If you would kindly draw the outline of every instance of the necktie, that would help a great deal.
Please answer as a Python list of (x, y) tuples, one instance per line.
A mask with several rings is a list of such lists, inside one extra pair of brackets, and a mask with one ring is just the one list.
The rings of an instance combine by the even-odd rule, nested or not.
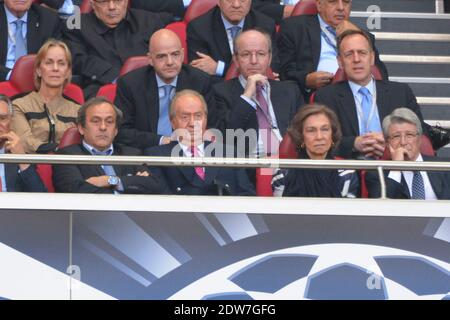
[[(115, 176), (116, 174), (114, 169), (113, 166), (109, 165), (102, 165), (102, 168), (105, 174), (106, 175), (111, 176)], [(111, 155), (111, 149), (109, 149), (105, 151), (99, 151), (95, 149), (92, 149), (92, 153), (93, 155), (102, 156), (107, 156)]]
[(172, 132), (172, 129), (169, 117), (169, 110), (171, 98), (170, 96), (172, 88), (172, 86), (170, 85), (164, 85), (163, 87), (164, 91), (164, 95), (160, 100), (159, 111), (159, 115), (157, 131), (158, 135), (169, 136), (171, 136)]
[(425, 192), (423, 179), (421, 174), (419, 171), (415, 171), (413, 176), (412, 189), (412, 199), (420, 199), (424, 200), (425, 198)]
[(257, 86), (256, 91), (256, 100), (258, 103), (258, 107), (256, 111), (257, 118), (258, 122), (259, 131), (262, 135), (263, 141), (265, 148), (267, 154), (270, 155), (272, 152), (272, 141), (276, 141), (276, 137), (273, 137), (272, 127), (272, 123), (270, 119), (269, 108), (268, 103), (263, 93), (262, 86)]
[(26, 44), (25, 40), (23, 36), (22, 30), (24, 22), (25, 21), (20, 20), (16, 20), (15, 23), (16, 27), (15, 40), (15, 61), (16, 61), (21, 57), (27, 54)]
[(336, 30), (332, 27), (331, 26), (327, 26), (326, 29), (334, 36), (335, 40), (337, 35), (336, 33)]
[(372, 97), (369, 91), (366, 87), (361, 87), (358, 92), (362, 95), (362, 100), (361, 104), (362, 112), (363, 112), (361, 121), (362, 123), (362, 128), (360, 128), (361, 134), (363, 134), (367, 133), (371, 131), (378, 131), (376, 130), (372, 130), (371, 123), (368, 123), (373, 121), (375, 117), (373, 116), (372, 115), (372, 119), (369, 119), (371, 111), (372, 105)]
[(235, 38), (238, 34), (241, 29), (242, 28), (238, 26), (234, 26), (229, 28), (231, 35), (232, 39), (234, 40)]
[[(205, 178), (205, 172), (203, 168), (201, 167), (195, 167), (195, 171), (197, 175), (198, 175), (200, 179), (204, 180)], [(193, 146), (192, 145), (190, 149), (191, 153), (191, 156), (194, 157), (198, 157), (198, 151), (197, 147)]]
[(332, 27), (331, 26), (327, 26), (326, 28), (332, 36), (332, 38), (328, 37), (330, 36), (323, 31), (322, 32), (322, 33), (326, 42), (337, 52), (337, 48), (336, 39), (337, 35), (336, 34), (336, 30)]

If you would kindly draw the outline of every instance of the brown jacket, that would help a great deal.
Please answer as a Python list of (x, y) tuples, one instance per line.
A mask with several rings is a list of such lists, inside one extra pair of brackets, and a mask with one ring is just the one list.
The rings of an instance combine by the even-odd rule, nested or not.
[[(35, 153), (39, 146), (51, 142), (59, 143), (62, 136), (66, 129), (75, 125), (78, 111), (81, 106), (61, 96), (45, 105), (39, 93), (32, 92), (23, 97), (18, 98), (13, 101), (14, 112), (12, 122), (12, 129), (22, 139), (26, 153)], [(54, 122), (54, 141), (49, 141), (51, 133), (51, 122)]]

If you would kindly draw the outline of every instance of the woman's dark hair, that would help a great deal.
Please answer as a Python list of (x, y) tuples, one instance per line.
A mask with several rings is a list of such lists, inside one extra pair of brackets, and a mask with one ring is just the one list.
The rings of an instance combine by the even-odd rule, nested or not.
[(313, 115), (323, 114), (329, 119), (332, 129), (332, 136), (333, 146), (336, 147), (340, 142), (342, 135), (340, 124), (336, 115), (331, 109), (324, 105), (318, 104), (309, 104), (301, 107), (298, 111), (291, 122), (288, 131), (297, 147), (297, 148), (301, 148), (304, 142), (303, 132), (305, 120), (309, 117)]

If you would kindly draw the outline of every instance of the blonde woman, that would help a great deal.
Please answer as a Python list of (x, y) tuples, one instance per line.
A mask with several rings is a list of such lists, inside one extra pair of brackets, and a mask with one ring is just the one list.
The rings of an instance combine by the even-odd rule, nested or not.
[(46, 153), (54, 151), (63, 134), (66, 129), (75, 125), (77, 115), (80, 105), (74, 102), (63, 95), (63, 91), (66, 85), (70, 82), (72, 73), (72, 61), (70, 51), (65, 43), (54, 39), (50, 39), (41, 47), (37, 54), (34, 67), (34, 81), (36, 90), (24, 96), (13, 101), (14, 113), (12, 125), (14, 130), (22, 139), (26, 153)]

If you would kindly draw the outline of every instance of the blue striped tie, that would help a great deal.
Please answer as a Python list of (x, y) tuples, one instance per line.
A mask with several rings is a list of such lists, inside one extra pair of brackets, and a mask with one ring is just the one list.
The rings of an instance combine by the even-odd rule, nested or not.
[(16, 61), (21, 57), (27, 54), (26, 44), (25, 40), (23, 36), (23, 30), (22, 32), (24, 21), (20, 20), (17, 20), (14, 22), (16, 26), (15, 41), (15, 61)]
[(157, 133), (158, 135), (167, 136), (171, 136), (172, 132), (172, 127), (170, 121), (169, 114), (169, 110), (170, 106), (172, 85), (165, 85), (162, 87), (164, 90), (164, 96), (160, 99), (159, 114), (158, 124), (157, 129)]

